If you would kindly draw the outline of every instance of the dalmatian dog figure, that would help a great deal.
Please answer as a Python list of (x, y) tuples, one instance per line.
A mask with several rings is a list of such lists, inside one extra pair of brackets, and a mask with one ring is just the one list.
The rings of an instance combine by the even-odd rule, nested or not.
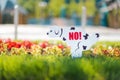
[[(89, 50), (91, 47), (93, 45), (97, 42), (99, 38), (99, 34), (97, 33), (92, 34), (91, 36), (85, 32), (82, 28), (74, 27), (63, 27), (65, 28), (58, 27), (54, 26), (56, 27), (52, 27), (49, 31), (48, 33), (47, 31), (47, 34), (48, 36), (53, 38), (58, 37), (60, 38), (67, 43), (67, 46), (68, 44), (71, 48), (71, 54), (72, 52), (71, 56), (74, 58), (83, 56), (82, 55), (82, 51)], [(74, 40), (72, 36), (72, 40), (71, 41), (70, 35), (76, 37), (75, 38)], [(77, 33), (77, 32), (81, 34), (79, 36)], [(76, 35), (71, 34), (71, 33), (75, 33)]]

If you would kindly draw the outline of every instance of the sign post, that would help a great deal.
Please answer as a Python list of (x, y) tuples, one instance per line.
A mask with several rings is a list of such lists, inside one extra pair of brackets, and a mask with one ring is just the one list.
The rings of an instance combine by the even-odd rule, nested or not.
[(16, 4), (14, 8), (14, 20), (15, 30), (14, 35), (14, 39), (17, 39), (18, 31), (17, 32), (18, 28), (18, 21), (19, 17), (18, 19), (19, 15), (19, 9), (17, 8), (19, 8), (17, 4)]
[(82, 19), (81, 24), (82, 22), (82, 27), (83, 29), (86, 25), (86, 7), (84, 5), (82, 8)]

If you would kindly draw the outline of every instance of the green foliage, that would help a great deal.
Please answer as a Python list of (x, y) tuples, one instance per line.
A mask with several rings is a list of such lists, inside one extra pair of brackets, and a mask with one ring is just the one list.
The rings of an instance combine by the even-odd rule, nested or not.
[[(25, 10), (26, 8), (28, 12), (33, 14), (35, 9), (35, 1), (33, 0), (18, 0), (18, 2), (21, 6), (22, 4), (22, 7), (25, 7)], [(37, 1), (38, 0), (36, 0), (36, 1)]]
[(18, 56), (14, 55), (12, 56), (0, 56), (0, 61), (2, 65), (0, 65), (0, 70), (2, 74), (1, 75), (2, 80), (117, 80), (115, 79), (120, 80), (119, 76), (120, 74), (120, 69), (119, 71), (120, 63), (120, 58), (112, 57), (108, 57), (102, 56), (91, 58), (93, 57), (85, 57), (73, 59), (70, 57), (65, 57), (47, 56), (39, 56), (35, 57), (35, 56), (26, 55)]
[(85, 4), (83, 1), (81, 1), (78, 3), (75, 2), (75, 0), (71, 0), (70, 4), (66, 4), (65, 1), (66, 0), (59, 0), (61, 1), (55, 0), (50, 0), (50, 1), (47, 5), (47, 6), (43, 8), (43, 7), (40, 6), (40, 2), (43, 0), (18, 0), (18, 4), (19, 4), (26, 9), (29, 13), (31, 15), (34, 17), (38, 18), (43, 17), (45, 18), (49, 16), (50, 15), (54, 17), (60, 17), (60, 15), (62, 8), (65, 8), (66, 10), (66, 17), (70, 17), (74, 11), (75, 12), (76, 12), (77, 15), (80, 16), (82, 12), (82, 6), (86, 6), (87, 10), (87, 15), (90, 16), (94, 14), (96, 9), (94, 4), (95, 2), (95, 0), (86, 0)]

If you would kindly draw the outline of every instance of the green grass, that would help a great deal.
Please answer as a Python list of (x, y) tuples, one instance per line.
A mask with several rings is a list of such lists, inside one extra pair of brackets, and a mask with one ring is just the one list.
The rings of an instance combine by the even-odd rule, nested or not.
[(72, 59), (71, 57), (67, 57), (49, 56), (36, 56), (38, 57), (28, 55), (20, 56), (15, 55), (11, 56), (6, 56), (6, 55), (4, 56), (0, 56), (0, 71), (1, 75), (0, 76), (1, 80), (120, 80), (120, 76), (119, 78), (120, 72), (120, 58), (114, 57), (107, 57), (103, 56), (95, 57), (85, 57), (85, 56), (81, 58)]

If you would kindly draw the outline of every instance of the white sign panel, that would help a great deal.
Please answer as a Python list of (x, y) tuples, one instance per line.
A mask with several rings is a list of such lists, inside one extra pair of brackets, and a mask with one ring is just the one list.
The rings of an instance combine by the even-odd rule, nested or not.
[(71, 47), (71, 51), (72, 57), (81, 57), (82, 55), (82, 51), (89, 50), (93, 44), (94, 44), (98, 41), (99, 35), (98, 33), (91, 34), (91, 35), (85, 32), (82, 28), (74, 27), (63, 27), (65, 28), (57, 27), (52, 27), (49, 31), (48, 33), (47, 31), (47, 34), (48, 36), (53, 38), (58, 37), (59, 37), (64, 41)]

